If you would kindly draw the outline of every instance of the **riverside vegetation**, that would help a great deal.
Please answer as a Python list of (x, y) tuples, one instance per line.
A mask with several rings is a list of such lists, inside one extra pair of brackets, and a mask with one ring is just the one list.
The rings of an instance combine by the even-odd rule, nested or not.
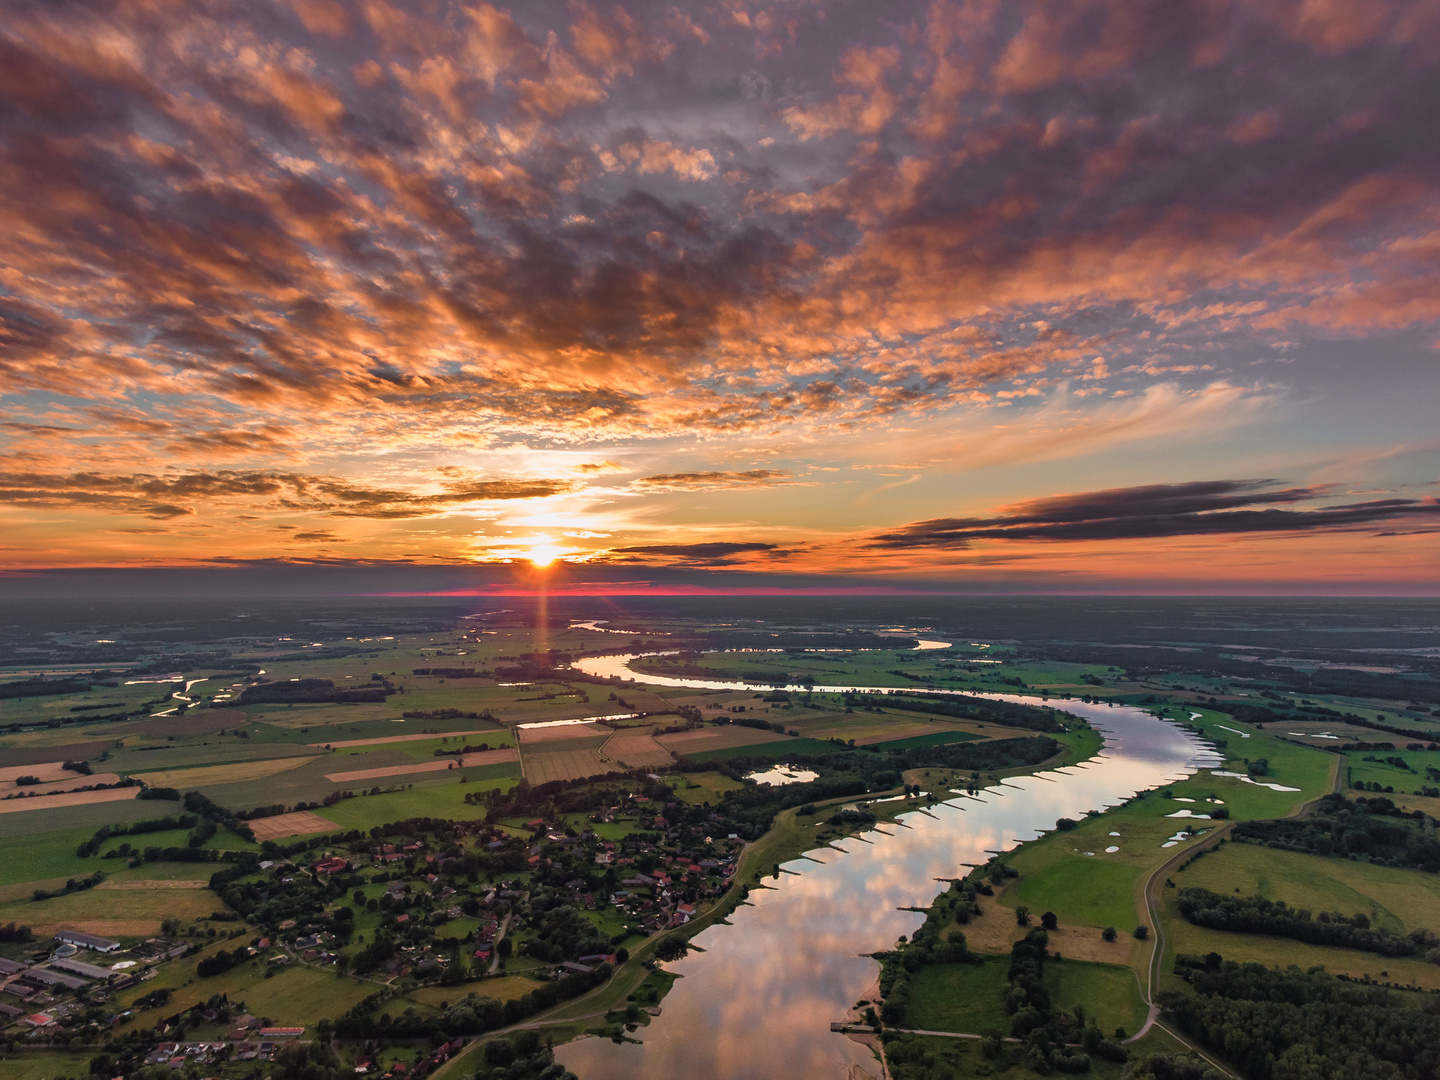
[[(12, 1020), (3, 1035), (20, 1058), (72, 1063), (49, 1074), (174, 1075), (155, 1055), (179, 1053), (208, 1075), (342, 1076), (366, 1061), (375, 1074), (561, 1078), (551, 1047), (582, 1033), (637, 1039), (669, 985), (658, 959), (681, 955), (689, 936), (723, 919), (786, 858), (1004, 777), (1092, 754), (1099, 739), (1065, 714), (1065, 699), (1138, 705), (1188, 724), (1226, 758), (1217, 768), (1059, 827), (1045, 838), (957, 873), (907, 940), (881, 954), (881, 994), (870, 1006), (890, 1072), (898, 1079), (1083, 1072), (1119, 1077), (1427, 1076), (1433, 1017), (1437, 846), (1428, 748), (1440, 734), (1434, 674), (1413, 665), (1401, 677), (1232, 661), (1214, 644), (1159, 659), (1105, 645), (1058, 645), (1021, 625), (1004, 634), (956, 633), (949, 649), (916, 652), (915, 641), (847, 631), (729, 630), (687, 617), (649, 614), (615, 640), (526, 609), (473, 620), (418, 607), (365, 614), (347, 608), (342, 636), (304, 621), (327, 613), (264, 614), (279, 633), (136, 645), (128, 660), (55, 676), (27, 674), (0, 687), (0, 765), (13, 770), (17, 811), (0, 816), (11, 857), (0, 870), (0, 956), (45, 968), (52, 934), (70, 928), (112, 937), (135, 966), (40, 1001), (53, 1022), (36, 1027)], [(661, 645), (687, 651), (638, 664), (636, 683), (589, 679), (566, 665), (577, 655)], [(645, 688), (642, 670), (772, 682), (771, 693)], [(261, 1040), (233, 1027), (245, 1015), (307, 1030), (302, 1044), (241, 1061)], [(766, 788), (746, 776), (777, 764), (818, 774), (811, 782)], [(1300, 944), (1325, 972), (1275, 967), (1275, 940)], [(572, 738), (543, 742), (521, 724), (590, 719)], [(1247, 849), (1305, 862), (1286, 877), (1251, 869)], [(926, 696), (939, 689), (1027, 694), (1030, 704)], [(947, 1040), (905, 1031), (917, 1015), (981, 1039)], [(828, 695), (813, 688), (843, 678), (887, 691)], [(1162, 1020), (1136, 1043), (1148, 994)], [(642, 743), (650, 757), (634, 767), (616, 755)], [(1152, 945), (1162, 950), (1154, 986), (1146, 978)], [(1383, 906), (1390, 893), (1410, 898), (1400, 915)], [(544, 782), (562, 764), (585, 774)]]

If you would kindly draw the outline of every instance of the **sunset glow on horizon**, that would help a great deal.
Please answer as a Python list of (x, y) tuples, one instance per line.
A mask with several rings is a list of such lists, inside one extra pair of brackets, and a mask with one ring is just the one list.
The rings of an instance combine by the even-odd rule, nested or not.
[(406, 593), (386, 572), (428, 566), (496, 577), (476, 589), (591, 588), (706, 589), (1420, 591), (1440, 590), (1440, 444), (1434, 419), (1440, 339), (1440, 150), (1432, 111), (1440, 83), (1440, 7), (1428, 2), (1346, 4), (933, 0), (893, 5), (775, 2), (474, 5), (296, 0), (227, 5), (205, 1), (180, 6), (11, 4), (0, 38), (0, 568), (39, 577), (73, 568), (366, 568), (380, 593)]

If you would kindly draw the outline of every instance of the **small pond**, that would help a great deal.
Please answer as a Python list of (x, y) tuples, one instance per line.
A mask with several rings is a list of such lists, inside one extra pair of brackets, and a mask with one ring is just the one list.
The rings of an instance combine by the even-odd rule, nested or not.
[(749, 773), (744, 778), (762, 784), (777, 786), (799, 783), (807, 783), (818, 779), (819, 773), (787, 764), (774, 766), (768, 770)]

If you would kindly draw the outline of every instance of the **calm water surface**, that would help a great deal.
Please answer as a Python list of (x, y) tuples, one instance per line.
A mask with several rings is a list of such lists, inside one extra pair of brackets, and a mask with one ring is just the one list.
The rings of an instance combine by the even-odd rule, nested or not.
[[(942, 886), (935, 879), (964, 875), (967, 867), (1052, 828), (1057, 818), (1115, 805), (1141, 790), (1172, 782), (1219, 761), (1219, 755), (1194, 736), (1139, 709), (1063, 701), (1055, 704), (1086, 719), (1105, 736), (1104, 750), (1083, 765), (1007, 780), (1003, 786), (902, 816), (899, 823), (839, 842), (844, 852), (825, 847), (784, 865), (779, 881), (767, 879), (731, 917), (731, 925), (710, 926), (692, 941), (702, 949), (667, 967), (682, 977), (662, 1002), (662, 1014), (636, 1033), (639, 1045), (588, 1037), (557, 1049), (556, 1058), (585, 1080), (792, 1080), (796, 1077), (878, 1077), (881, 1069), (868, 1049), (828, 1029), (874, 982), (880, 965), (864, 954), (892, 947), (899, 935), (913, 933), (924, 917), (901, 907), (927, 905)], [(631, 677), (632, 655), (580, 659), (575, 666), (595, 675)], [(724, 689), (771, 687), (645, 675), (641, 681), (660, 686)], [(816, 685), (815, 691), (888, 689)], [(1035, 705), (1034, 698), (987, 695)]]

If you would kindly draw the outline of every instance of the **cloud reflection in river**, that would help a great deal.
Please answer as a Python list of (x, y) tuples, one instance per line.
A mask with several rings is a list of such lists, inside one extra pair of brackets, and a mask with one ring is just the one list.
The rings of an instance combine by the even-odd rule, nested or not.
[[(1063, 701), (1054, 704), (1087, 719), (1106, 736), (1105, 750), (1081, 766), (1007, 780), (1005, 787), (902, 816), (903, 824), (841, 842), (846, 852), (821, 848), (787, 864), (778, 880), (768, 879), (725, 924), (707, 928), (694, 941), (703, 949), (668, 967), (682, 976), (664, 1000), (662, 1015), (636, 1033), (642, 1043), (620, 1045), (593, 1037), (558, 1048), (556, 1057), (584, 1080), (787, 1080), (794, 1077), (880, 1076), (880, 1067), (866, 1048), (828, 1029), (873, 983), (879, 964), (865, 954), (891, 947), (899, 935), (912, 933), (924, 920), (920, 913), (898, 909), (927, 904), (942, 886), (934, 879), (961, 876), (967, 863), (984, 863), (989, 851), (1007, 849), (1052, 827), (1058, 817), (1080, 818), (1088, 810), (1116, 805), (1137, 791), (1176, 781), (1218, 757), (1190, 733), (1137, 709)], [(618, 674), (632, 657), (606, 657), (606, 674)], [(646, 677), (644, 681), (684, 686), (692, 681)]]

